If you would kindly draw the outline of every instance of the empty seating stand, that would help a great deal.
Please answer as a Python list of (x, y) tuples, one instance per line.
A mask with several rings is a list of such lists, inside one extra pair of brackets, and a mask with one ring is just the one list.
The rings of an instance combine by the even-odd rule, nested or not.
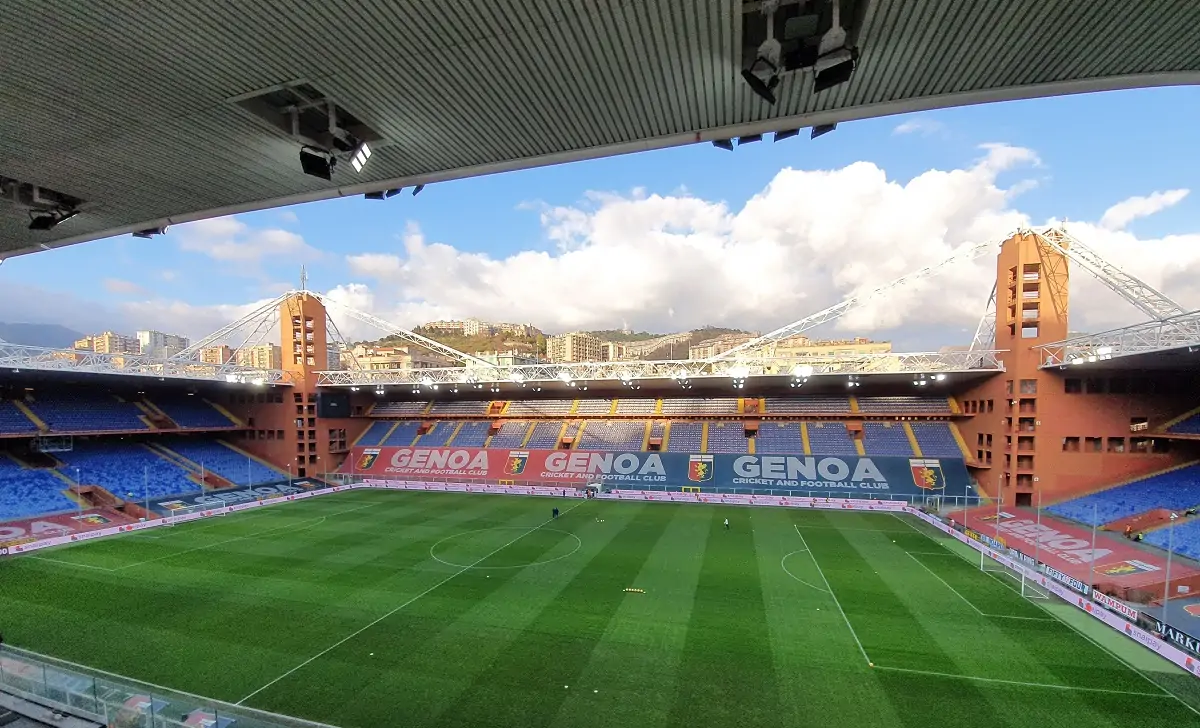
[(763, 422), (760, 426), (756, 438), (755, 450), (757, 454), (773, 454), (804, 455), (803, 439), (800, 424), (795, 422)]
[(380, 446), (395, 446), (404, 447), (411, 446), (417, 438), (421, 423), (417, 421), (403, 421), (395, 423), (394, 429), (380, 442)]
[(574, 404), (574, 400), (533, 400), (511, 401), (504, 413), (508, 416), (565, 416), (569, 415)]
[(799, 396), (793, 397), (766, 398), (766, 414), (798, 415), (850, 414), (850, 404), (848, 396)]
[(739, 422), (711, 422), (708, 426), (707, 446), (705, 452), (720, 454), (735, 454), (748, 452), (748, 439), (746, 438), (743, 424)]
[(1193, 517), (1181, 523), (1177, 523), (1173, 529), (1160, 528), (1145, 534), (1144, 538), (1145, 542), (1163, 549), (1172, 548), (1174, 552), (1191, 558), (1200, 560), (1200, 518)]
[(429, 410), (428, 414), (432, 416), (457, 415), (478, 416), (487, 414), (490, 407), (490, 401), (440, 401), (434, 402)]
[(560, 442), (560, 434), (563, 429), (563, 421), (559, 420), (538, 422), (525, 446), (531, 449), (557, 449)]
[(49, 513), (77, 509), (78, 505), (63, 493), (70, 485), (47, 470), (27, 469), (0, 453), (0, 521), (29, 517)]
[(932, 457), (965, 458), (964, 453), (954, 433), (952, 424), (948, 422), (914, 422), (910, 424), (923, 456)]
[(865, 454), (869, 456), (910, 457), (914, 455), (913, 449), (902, 423), (880, 422), (864, 422), (863, 427), (863, 442)]
[(363, 447), (373, 447), (381, 445), (384, 438), (395, 423), (392, 421), (381, 420), (372, 422), (355, 445)]
[(1172, 434), (1196, 435), (1200, 435), (1200, 413), (1196, 413), (1169, 427), (1167, 431)]
[(458, 423), (454, 421), (440, 421), (433, 423), (431, 428), (424, 434), (419, 436), (415, 443), (416, 446), (427, 447), (442, 447), (446, 446), (458, 427)]
[(674, 421), (670, 423), (669, 438), (666, 449), (671, 452), (681, 452), (700, 453), (703, 436), (703, 423), (697, 422), (690, 422)]
[(662, 405), (662, 414), (670, 416), (729, 416), (738, 414), (738, 398), (674, 398), (672, 399), (664, 399)]
[(1190, 507), (1200, 505), (1200, 464), (1194, 464), (1183, 468), (1150, 476), (1133, 482), (1046, 507), (1049, 512), (1089, 525), (1101, 525), (1158, 508), (1182, 511)]
[(458, 428), (452, 439), (448, 441), (447, 445), (457, 447), (480, 448), (485, 445), (492, 423), (485, 421), (467, 421), (460, 424), (454, 423)]
[(132, 403), (119, 400), (113, 395), (101, 393), (79, 393), (45, 394), (39, 395), (36, 400), (27, 402), (27, 406), (45, 423), (52, 432), (68, 432), (133, 431), (149, 429), (147, 425), (141, 418), (142, 412)]
[(613, 400), (609, 399), (581, 399), (578, 404), (574, 413), (581, 416), (602, 416), (610, 414), (613, 404)]
[(189, 476), (189, 471), (138, 443), (124, 442), (103, 442), (99, 443), (76, 443), (72, 451), (55, 453), (64, 464), (63, 472), (82, 485), (96, 485), (119, 497), (134, 500), (170, 496), (199, 491), (201, 486)]
[(655, 413), (657, 406), (657, 400), (652, 398), (622, 398), (617, 401), (616, 415), (651, 415)]
[(371, 416), (400, 417), (412, 417), (419, 416), (425, 412), (429, 406), (430, 402), (420, 402), (405, 401), (401, 402), (383, 402), (377, 403), (371, 411)]
[(188, 396), (157, 396), (152, 400), (152, 404), (160, 409), (177, 425), (181, 428), (190, 429), (205, 429), (234, 427), (235, 423), (202, 398), (197, 396)]
[(516, 449), (522, 447), (531, 425), (528, 421), (506, 421), (499, 429), (488, 444), (488, 448), (501, 449)]
[(214, 473), (235, 485), (244, 486), (277, 482), (288, 479), (290, 475), (285, 471), (278, 470), (231, 448), (219, 441), (195, 437), (178, 437), (161, 440), (170, 450), (203, 468), (204, 471)]
[(851, 439), (844, 423), (840, 422), (811, 422), (806, 425), (812, 455), (854, 455), (858, 452), (852, 439)]
[(24, 413), (20, 411), (14, 403), (5, 399), (0, 399), (0, 433), (7, 434), (32, 434), (38, 431), (37, 427)]
[(646, 421), (642, 420), (626, 420), (598, 421), (587, 421), (575, 449), (590, 450), (628, 452), (641, 450), (645, 436)]
[(948, 398), (943, 397), (896, 396), (889, 397), (857, 397), (860, 412), (867, 414), (886, 414), (899, 415), (922, 414), (951, 414)]

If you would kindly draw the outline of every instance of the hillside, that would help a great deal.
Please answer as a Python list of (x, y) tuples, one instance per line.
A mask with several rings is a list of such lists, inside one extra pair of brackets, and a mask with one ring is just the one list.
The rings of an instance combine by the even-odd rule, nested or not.
[(83, 338), (83, 334), (65, 327), (53, 324), (8, 323), (0, 322), (0, 340), (15, 344), (52, 348), (71, 348), (76, 340)]
[[(483, 335), (469, 336), (421, 327), (414, 327), (413, 332), (460, 351), (468, 353), (517, 351), (521, 353), (545, 355), (545, 336), (528, 337), (506, 332), (500, 332), (493, 335)], [(401, 345), (407, 342), (397, 336), (388, 336), (373, 342), (364, 342), (380, 346)]]

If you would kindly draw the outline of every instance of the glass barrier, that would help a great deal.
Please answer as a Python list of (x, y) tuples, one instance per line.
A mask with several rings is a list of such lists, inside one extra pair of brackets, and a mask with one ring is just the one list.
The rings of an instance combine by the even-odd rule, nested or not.
[(0, 645), (0, 690), (41, 705), (102, 723), (113, 728), (185, 728), (196, 726), (251, 728), (333, 728), (323, 724), (257, 710), (151, 684), (6, 645)]

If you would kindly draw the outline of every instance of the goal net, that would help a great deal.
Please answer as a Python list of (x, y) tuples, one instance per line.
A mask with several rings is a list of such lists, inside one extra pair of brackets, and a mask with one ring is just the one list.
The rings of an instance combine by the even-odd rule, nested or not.
[[(164, 518), (164, 525), (169, 526), (173, 526), (199, 519), (205, 511), (216, 511), (212, 506), (188, 505), (166, 503), (161, 505), (168, 507), (167, 515)], [(214, 513), (210, 515), (220, 516), (224, 516), (224, 513)]]
[[(981, 570), (1004, 582), (1023, 597), (1029, 599), (1050, 599), (1050, 593), (1043, 584), (1045, 577), (1040, 574), (1035, 563), (1026, 564), (1024, 569), (1020, 569), (1002, 561), (994, 560), (981, 551), (980, 556), (980, 566)], [(995, 549), (994, 545), (989, 544), (999, 554), (1005, 557), (1011, 562), (1018, 563), (1023, 560), (1020, 554), (1015, 553), (1007, 549)]]

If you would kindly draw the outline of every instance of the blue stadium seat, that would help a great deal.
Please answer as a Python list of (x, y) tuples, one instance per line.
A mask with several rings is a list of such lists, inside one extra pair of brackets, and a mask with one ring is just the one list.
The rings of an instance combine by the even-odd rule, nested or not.
[(390, 432), (380, 444), (383, 446), (407, 447), (412, 445), (417, 436), (421, 423), (416, 421), (404, 421), (396, 424), (396, 428)]
[(947, 422), (912, 422), (911, 426), (923, 456), (930, 457), (964, 458), (963, 451), (954, 435), (951, 423)]
[(1168, 432), (1174, 434), (1185, 434), (1200, 435), (1200, 412), (1183, 420), (1168, 428)]
[(413, 417), (422, 415), (429, 406), (429, 402), (420, 402), (404, 401), (402, 402), (381, 402), (376, 404), (373, 408), (370, 413), (373, 416)]
[(9, 400), (0, 398), (0, 433), (11, 434), (31, 434), (39, 432), (37, 426)]
[(670, 433), (667, 450), (673, 452), (701, 453), (703, 431), (703, 423), (697, 422), (690, 422), (672, 421), (670, 425)]
[(863, 427), (863, 442), (865, 454), (869, 456), (892, 457), (911, 457), (915, 454), (901, 423), (883, 422), (864, 422)]
[(562, 430), (563, 425), (562, 421), (547, 421), (540, 422), (535, 426), (532, 435), (525, 446), (530, 449), (557, 449), (559, 442), (559, 435)]
[(217, 440), (181, 437), (157, 440), (173, 451), (199, 466), (203, 466), (205, 471), (214, 473), (238, 486), (245, 486), (266, 483), (279, 482), (289, 477), (288, 472), (278, 470), (244, 454), (238, 452)]
[(923, 413), (928, 414), (951, 414), (948, 397), (892, 396), (883, 396), (871, 397), (858, 397), (859, 410), (863, 413), (870, 414), (894, 414), (898, 415)]
[(30, 517), (50, 513), (78, 509), (78, 505), (63, 493), (70, 485), (46, 470), (26, 469), (4, 455), (0, 455), (0, 521)]
[(748, 452), (748, 439), (745, 435), (744, 425), (740, 422), (710, 422), (708, 428), (707, 453), (728, 454), (742, 454)]
[(576, 449), (585, 450), (624, 452), (641, 451), (645, 434), (645, 420), (593, 420), (587, 422)]
[(811, 422), (807, 424), (807, 430), (812, 455), (857, 455), (857, 450), (843, 422)]
[(235, 423), (202, 398), (197, 396), (169, 396), (156, 396), (151, 402), (160, 409), (173, 421), (180, 427), (190, 429), (223, 428), (234, 427)]
[(377, 420), (372, 423), (359, 439), (355, 445), (365, 447), (374, 447), (380, 445), (383, 439), (391, 429), (395, 422), (388, 420)]
[(738, 398), (673, 398), (663, 400), (662, 411), (664, 415), (687, 416), (705, 415), (710, 416), (738, 415)]
[(455, 447), (474, 448), (482, 448), (486, 441), (492, 424), (487, 421), (469, 421), (463, 423), (448, 444)]
[(486, 400), (467, 400), (465, 401), (435, 401), (429, 411), (430, 416), (451, 415), (487, 415), (491, 402)]
[(124, 402), (111, 395), (100, 393), (65, 392), (38, 394), (36, 400), (28, 403), (29, 408), (53, 431), (62, 432), (107, 431), (132, 431), (149, 429), (146, 423), (141, 420), (142, 411), (130, 402)]
[(531, 424), (526, 421), (507, 421), (501, 426), (488, 445), (492, 449), (516, 449), (522, 446)]
[(814, 395), (810, 396), (802, 396), (767, 398), (766, 403), (766, 411), (771, 414), (786, 414), (801, 415), (850, 413), (850, 405), (848, 396), (831, 396)]
[(1123, 485), (1050, 506), (1046, 509), (1051, 513), (1089, 525), (1100, 525), (1158, 508), (1164, 508), (1180, 511), (1200, 504), (1200, 464), (1194, 464), (1184, 468), (1151, 476)]
[(505, 411), (508, 416), (568, 416), (575, 401), (570, 399), (557, 399), (555, 400), (533, 400), (511, 401)]
[(55, 453), (56, 457), (64, 463), (63, 473), (83, 485), (98, 485), (118, 497), (139, 500), (147, 496), (146, 487), (150, 498), (172, 496), (201, 490), (200, 486), (189, 478), (189, 471), (162, 457), (141, 444), (128, 442), (77, 442), (71, 451)]
[(756, 437), (755, 452), (759, 454), (772, 454), (803, 455), (804, 451), (802, 435), (799, 422), (763, 422)]
[(422, 447), (445, 447), (450, 439), (454, 434), (457, 427), (458, 423), (454, 421), (438, 421), (433, 423), (432, 428), (425, 434), (420, 436), (417, 440), (415, 444)]
[(1168, 528), (1159, 528), (1144, 535), (1144, 542), (1166, 550), (1170, 545), (1174, 552), (1193, 559), (1200, 559), (1200, 518), (1192, 518), (1174, 526), (1173, 530)]

